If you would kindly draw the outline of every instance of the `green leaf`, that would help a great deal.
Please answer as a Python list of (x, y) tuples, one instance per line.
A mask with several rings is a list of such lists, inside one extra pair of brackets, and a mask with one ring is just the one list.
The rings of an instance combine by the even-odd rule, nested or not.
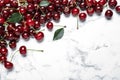
[(23, 18), (23, 16), (19, 13), (13, 13), (7, 20), (7, 22), (16, 23), (20, 22)]
[(64, 28), (59, 28), (61, 29), (57, 29), (54, 34), (53, 40), (57, 40), (62, 38), (64, 34)]
[(45, 6), (45, 7), (49, 5), (51, 3), (47, 0), (42, 0), (39, 5), (40, 6)]

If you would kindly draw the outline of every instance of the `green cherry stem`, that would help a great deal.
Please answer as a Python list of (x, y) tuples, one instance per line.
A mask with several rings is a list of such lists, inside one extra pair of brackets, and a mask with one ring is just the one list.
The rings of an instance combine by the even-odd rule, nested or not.
[(77, 16), (77, 29), (79, 29), (79, 21)]
[[(19, 50), (18, 50), (14, 52), (12, 56), (11, 54), (11, 58), (10, 61), (12, 62), (13, 59), (17, 52), (19, 52)], [(40, 52), (44, 52), (44, 50), (40, 50), (32, 49), (27, 49), (27, 51), (35, 51)]]
[(66, 28), (66, 26), (58, 25), (54, 25), (55, 27), (59, 27)]
[(21, 1), (17, 0), (18, 4), (18, 6), (20, 6), (20, 2)]
[(36, 50), (32, 49), (28, 49), (26, 50), (32, 51), (43, 52), (45, 51), (43, 50)]

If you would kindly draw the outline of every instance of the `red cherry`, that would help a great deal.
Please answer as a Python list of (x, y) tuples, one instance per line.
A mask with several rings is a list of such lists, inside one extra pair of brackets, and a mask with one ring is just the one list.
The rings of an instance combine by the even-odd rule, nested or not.
[(73, 8), (72, 11), (72, 15), (75, 16), (79, 14), (79, 9), (77, 8)]
[(34, 35), (34, 36), (36, 40), (41, 41), (44, 37), (44, 33), (43, 32), (39, 32)]
[(21, 7), (20, 6), (19, 11), (21, 14), (25, 14), (26, 12), (26, 8), (25, 7)]
[(13, 40), (9, 42), (9, 47), (12, 49), (16, 48), (16, 42), (17, 41)]
[(103, 6), (105, 5), (107, 1), (105, 0), (99, 0), (99, 2), (98, 3)]
[(117, 5), (115, 9), (117, 13), (120, 13), (120, 5), (119, 5), (118, 6)]
[(8, 49), (5, 47), (1, 47), (0, 49), (0, 53), (5, 56), (7, 56), (8, 52)]
[(27, 52), (26, 46), (21, 46), (19, 49), (20, 54), (25, 55)]
[(58, 13), (54, 13), (53, 15), (53, 19), (57, 21), (59, 21), (60, 17), (60, 14)]
[(111, 19), (113, 15), (113, 14), (112, 10), (108, 10), (105, 12), (105, 16), (107, 19)]
[(5, 62), (7, 60), (6, 56), (0, 56), (0, 62)]
[(3, 17), (0, 17), (0, 24), (4, 24), (5, 20)]
[(93, 0), (85, 0), (86, 5), (88, 6), (92, 6), (93, 4)]
[(53, 28), (53, 23), (52, 22), (48, 22), (46, 25), (47, 29), (52, 30)]
[(35, 21), (32, 19), (27, 19), (26, 22), (27, 25), (31, 27), (33, 27), (35, 25)]
[(94, 14), (94, 8), (90, 7), (92, 8), (87, 8), (87, 10), (86, 10), (88, 15), (91, 16)]
[(64, 5), (68, 4), (68, 0), (62, 0), (62, 4)]
[(114, 9), (117, 4), (117, 1), (115, 0), (109, 0), (108, 3), (110, 8)]
[(81, 21), (85, 21), (86, 17), (87, 17), (86, 13), (81, 13), (79, 14), (79, 18)]
[(5, 61), (4, 63), (4, 67), (7, 69), (12, 69), (13, 67), (13, 63), (9, 62), (10, 61)]

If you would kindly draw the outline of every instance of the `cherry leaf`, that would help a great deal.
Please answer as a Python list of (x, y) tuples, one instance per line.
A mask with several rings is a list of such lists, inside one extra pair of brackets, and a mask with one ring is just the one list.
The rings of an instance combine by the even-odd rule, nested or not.
[(40, 6), (45, 6), (45, 7), (49, 5), (51, 3), (47, 0), (42, 0), (39, 5)]
[(20, 22), (23, 18), (23, 16), (19, 13), (13, 13), (7, 20), (7, 22), (16, 23)]
[(59, 28), (61, 29), (57, 29), (54, 34), (53, 40), (57, 40), (62, 38), (64, 34), (64, 28)]

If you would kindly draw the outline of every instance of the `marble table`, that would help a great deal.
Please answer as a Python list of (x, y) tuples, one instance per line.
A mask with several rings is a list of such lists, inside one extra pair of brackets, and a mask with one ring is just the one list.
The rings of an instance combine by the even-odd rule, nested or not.
[[(104, 16), (105, 10), (106, 10), (105, 8), (101, 16), (99, 16), (95, 14), (91, 17), (87, 16), (87, 18), (85, 22), (80, 22), (78, 23), (79, 29), (77, 29), (77, 18), (70, 16), (71, 17), (66, 17), (62, 15), (59, 23), (55, 23), (55, 25), (66, 25), (65, 32), (63, 38), (59, 40), (55, 41), (51, 40), (53, 39), (53, 35), (56, 29), (58, 29), (61, 27), (54, 27), (53, 31), (49, 31), (44, 27), (42, 28), (45, 28), (44, 34), (45, 32), (45, 37), (43, 41), (38, 43), (35, 39), (31, 39), (28, 41), (21, 39), (18, 44), (16, 50), (18, 50), (21, 45), (25, 45), (30, 49), (40, 49), (45, 51), (43, 52), (29, 51), (27, 52), (27, 56), (24, 57), (19, 54), (19, 52), (15, 55), (12, 61), (14, 64), (14, 68), (12, 71), (6, 70), (0, 63), (0, 80), (120, 80), (120, 15), (119, 15), (113, 10), (114, 15), (113, 16), (111, 20), (107, 20)], [(9, 51), (8, 60), (9, 60), (13, 52), (16, 52), (9, 49)], [(120, 0), (118, 0), (118, 4), (120, 4)]]

